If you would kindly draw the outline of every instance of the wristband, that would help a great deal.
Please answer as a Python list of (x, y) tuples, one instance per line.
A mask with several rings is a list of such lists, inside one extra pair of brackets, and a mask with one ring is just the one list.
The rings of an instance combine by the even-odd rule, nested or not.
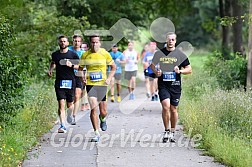
[(72, 63), (72, 68), (74, 68), (74, 65)]

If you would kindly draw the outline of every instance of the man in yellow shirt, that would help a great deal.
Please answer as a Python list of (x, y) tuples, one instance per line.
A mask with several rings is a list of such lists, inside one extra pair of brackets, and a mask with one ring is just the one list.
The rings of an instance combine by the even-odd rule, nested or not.
[[(90, 50), (83, 53), (80, 61), (80, 66), (79, 71), (83, 70), (84, 66), (86, 66), (86, 71), (81, 80), (86, 84), (86, 89), (88, 94), (91, 111), (90, 116), (92, 124), (95, 134), (91, 141), (94, 142), (98, 142), (100, 137), (99, 131), (98, 118), (97, 110), (99, 105), (100, 115), (99, 114), (100, 123), (100, 127), (102, 131), (106, 131), (107, 127), (106, 121), (107, 111), (107, 96), (106, 98), (107, 91), (107, 87), (110, 83), (111, 80), (114, 75), (116, 68), (116, 66), (112, 58), (108, 52), (104, 48), (100, 48), (101, 44), (100, 42), (100, 38), (98, 35), (90, 36)], [(107, 70), (107, 66), (110, 66), (111, 70), (107, 78), (106, 72)]]

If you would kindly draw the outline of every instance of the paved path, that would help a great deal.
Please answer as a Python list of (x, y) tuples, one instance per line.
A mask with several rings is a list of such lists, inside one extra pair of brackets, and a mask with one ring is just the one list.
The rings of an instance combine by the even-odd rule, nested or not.
[[(177, 167), (223, 167), (222, 165), (213, 162), (213, 158), (207, 156), (203, 156), (201, 151), (193, 148), (193, 143), (183, 134), (181, 125), (178, 125), (176, 135), (177, 143), (161, 143), (163, 127), (161, 116), (161, 107), (159, 102), (152, 102), (145, 97), (145, 88), (140, 86), (136, 88), (136, 100), (130, 102), (127, 95), (123, 94), (123, 99), (121, 103), (108, 103), (109, 116), (107, 120), (108, 128), (107, 132), (101, 132), (101, 139), (99, 143), (90, 142), (92, 131), (91, 123), (89, 119), (89, 111), (82, 111), (78, 113), (77, 121), (77, 125), (73, 126), (68, 126), (68, 132), (64, 134), (60, 134), (56, 133), (58, 125), (52, 128), (49, 133), (45, 134), (42, 138), (39, 146), (28, 153), (28, 159), (23, 162), (24, 167), (42, 166), (47, 167), (55, 167), (59, 166), (70, 167), (109, 167), (113, 166), (124, 167), (162, 167), (166, 166)], [(201, 136), (190, 136), (197, 139)]]

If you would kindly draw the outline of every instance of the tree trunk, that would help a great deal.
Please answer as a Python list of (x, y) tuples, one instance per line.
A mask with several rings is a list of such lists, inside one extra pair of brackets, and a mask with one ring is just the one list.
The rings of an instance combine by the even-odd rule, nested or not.
[[(229, 34), (230, 34), (229, 32), (230, 28), (228, 26), (222, 25), (222, 53), (225, 59), (228, 59), (229, 57), (230, 50), (229, 45), (230, 41), (229, 40)], [(220, 17), (223, 18), (226, 16), (231, 17), (231, 9), (230, 0), (219, 0), (219, 7), (220, 13)]]
[(242, 13), (242, 6), (240, 5), (238, 0), (233, 0), (231, 1), (232, 7), (232, 11), (233, 11), (232, 15), (236, 20), (236, 21), (233, 25), (233, 49), (234, 53), (240, 52), (238, 53), (242, 54), (243, 53), (242, 38), (242, 21), (241, 17)]
[(247, 82), (246, 84), (247, 90), (252, 88), (252, 17), (251, 19), (252, 11), (252, 0), (250, 0), (250, 4), (249, 13), (250, 17), (249, 22), (249, 32), (248, 47), (248, 59), (247, 74)]

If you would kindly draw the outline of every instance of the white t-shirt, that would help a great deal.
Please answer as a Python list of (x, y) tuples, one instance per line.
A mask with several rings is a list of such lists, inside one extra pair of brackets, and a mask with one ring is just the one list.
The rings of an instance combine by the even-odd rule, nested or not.
[(134, 71), (138, 70), (138, 64), (137, 66), (138, 59), (137, 61), (138, 54), (136, 50), (133, 50), (131, 51), (127, 49), (127, 50), (124, 51), (124, 54), (126, 62), (125, 67), (125, 71)]

